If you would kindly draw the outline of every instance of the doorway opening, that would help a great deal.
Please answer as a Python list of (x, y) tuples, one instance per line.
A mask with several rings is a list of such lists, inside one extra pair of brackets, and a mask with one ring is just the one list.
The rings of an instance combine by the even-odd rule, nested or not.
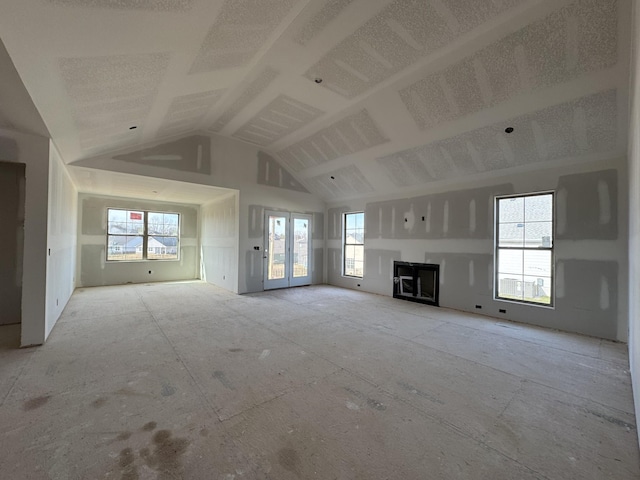
[(312, 215), (285, 212), (265, 211), (264, 260), (264, 290), (284, 288), (311, 284), (311, 254), (312, 250), (311, 237)]
[(22, 317), (22, 282), (24, 237), (25, 183), (25, 164), (6, 162), (0, 162), (0, 211), (0, 253), (0, 304), (2, 308), (0, 315), (0, 325), (15, 324), (21, 323)]

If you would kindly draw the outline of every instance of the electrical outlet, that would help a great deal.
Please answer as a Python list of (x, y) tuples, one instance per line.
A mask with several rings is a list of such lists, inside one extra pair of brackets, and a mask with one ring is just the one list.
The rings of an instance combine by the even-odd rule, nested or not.
[(482, 309), (482, 305), (475, 305), (475, 308), (478, 309)]
[(501, 313), (506, 314), (506, 309), (499, 309), (499, 313)]

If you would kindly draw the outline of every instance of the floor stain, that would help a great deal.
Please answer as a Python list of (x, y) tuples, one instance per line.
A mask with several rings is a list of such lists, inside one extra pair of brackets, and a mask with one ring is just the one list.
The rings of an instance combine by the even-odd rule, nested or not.
[(161, 391), (161, 395), (164, 397), (171, 396), (176, 393), (176, 388), (168, 384), (163, 384), (162, 387)]
[(49, 394), (44, 396), (37, 397), (28, 400), (23, 403), (23, 411), (29, 411), (37, 409), (44, 405), (50, 400), (51, 396)]
[(408, 392), (414, 394), (418, 396), (426, 399), (432, 402), (444, 405), (444, 402), (432, 395), (428, 393), (422, 391), (418, 389), (413, 386), (403, 382), (398, 382), (399, 386)]
[(139, 393), (129, 387), (124, 387), (114, 392), (114, 394), (120, 395), (137, 396), (145, 396), (145, 394)]
[(153, 421), (151, 421), (147, 423), (142, 427), (143, 432), (144, 431), (152, 431), (157, 427), (157, 423)]
[(260, 354), (259, 359), (259, 360), (263, 360), (267, 358), (270, 354), (270, 350), (266, 349)]
[(231, 348), (229, 349), (228, 350), (228, 351), (233, 353), (245, 351), (241, 348)]
[(284, 448), (279, 450), (277, 455), (279, 464), (285, 469), (294, 473), (298, 473), (300, 465), (300, 459), (298, 453), (294, 449), (288, 448)]
[(376, 400), (368, 397), (366, 401), (368, 406), (379, 411), (385, 411), (387, 407), (382, 403)]
[(636, 425), (629, 423), (617, 418), (598, 412), (590, 410), (587, 410), (587, 412), (612, 424), (625, 428), (629, 430), (636, 430)]
[(225, 374), (221, 371), (215, 371), (212, 376), (219, 381), (224, 386), (229, 389), (233, 390), (234, 388), (232, 383), (227, 379)]
[(132, 434), (131, 432), (126, 431), (121, 433), (116, 437), (116, 440), (121, 441), (122, 441), (126, 440), (130, 438)]
[(97, 409), (97, 408), (101, 408), (103, 406), (107, 403), (107, 399), (103, 397), (100, 397), (98, 398), (92, 402), (91, 401), (91, 406)]
[(159, 473), (158, 480), (164, 480), (182, 478), (182, 456), (185, 452), (190, 442), (185, 438), (172, 437), (171, 431), (167, 430), (159, 430), (153, 436), (154, 451), (152, 453), (149, 448), (144, 448), (140, 450), (140, 457), (144, 460), (146, 465)]
[(202, 437), (208, 437), (209, 435), (209, 430), (205, 428), (204, 428), (200, 430), (199, 433)]
[(366, 402), (367, 406), (376, 410), (380, 411), (384, 411), (388, 408), (384, 404), (376, 400), (369, 397), (363, 393), (357, 390), (349, 388), (350, 387), (345, 387), (345, 390), (353, 395), (358, 398)]
[(135, 457), (132, 448), (126, 448), (120, 451), (119, 458), (119, 465), (121, 469), (121, 480), (139, 480), (139, 475), (138, 470), (135, 464)]

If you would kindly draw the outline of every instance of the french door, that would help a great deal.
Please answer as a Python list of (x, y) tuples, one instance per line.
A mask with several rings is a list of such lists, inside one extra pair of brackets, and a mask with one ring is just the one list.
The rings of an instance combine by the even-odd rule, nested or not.
[(265, 211), (264, 263), (264, 290), (311, 284), (311, 255), (312, 251), (311, 226), (312, 216), (296, 213)]

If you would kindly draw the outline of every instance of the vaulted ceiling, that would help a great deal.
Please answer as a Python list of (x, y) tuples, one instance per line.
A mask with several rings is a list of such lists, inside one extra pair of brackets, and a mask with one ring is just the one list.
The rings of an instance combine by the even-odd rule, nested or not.
[(254, 144), (277, 158), (306, 188), (327, 200), (394, 192), (495, 174), (605, 158), (626, 154), (631, 0), (24, 0), (2, 3), (0, 35), (21, 79), (67, 164), (195, 132), (212, 132)]

